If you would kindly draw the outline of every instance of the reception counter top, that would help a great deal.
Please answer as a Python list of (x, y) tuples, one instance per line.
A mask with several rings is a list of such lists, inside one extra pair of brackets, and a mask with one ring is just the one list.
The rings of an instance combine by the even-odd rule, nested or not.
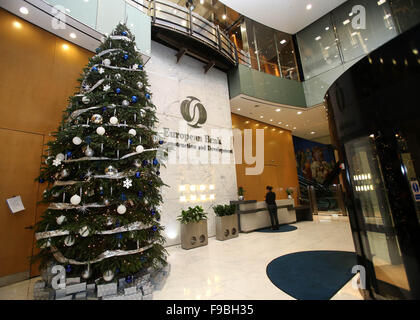
[[(269, 227), (271, 227), (271, 222), (266, 203), (262, 201), (260, 202), (250, 200), (246, 201), (231, 201), (231, 204), (236, 204), (239, 223), (239, 232), (249, 232)], [(278, 212), (277, 210), (279, 225), (293, 223), (297, 222), (293, 199), (286, 199), (284, 200), (275, 200), (278, 207)]]

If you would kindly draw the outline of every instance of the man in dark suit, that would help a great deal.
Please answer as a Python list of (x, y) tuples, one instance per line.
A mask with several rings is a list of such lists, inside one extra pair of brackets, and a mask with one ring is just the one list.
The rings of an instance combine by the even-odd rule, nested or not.
[(274, 187), (268, 186), (266, 187), (267, 191), (266, 198), (267, 208), (269, 212), (272, 226), (272, 230), (279, 230), (279, 225), (277, 211), (276, 198), (276, 194), (272, 191)]

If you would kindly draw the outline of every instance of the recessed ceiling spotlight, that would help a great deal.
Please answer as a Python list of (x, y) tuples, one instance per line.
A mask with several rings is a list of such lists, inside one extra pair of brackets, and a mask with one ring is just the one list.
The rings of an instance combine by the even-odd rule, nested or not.
[(226, 20), (227, 17), (226, 14), (223, 14), (222, 19), (225, 20)]
[(76, 34), (74, 33), (70, 33), (70, 37), (74, 39), (77, 38)]
[(204, 4), (204, 0), (200, 0), (200, 4)]
[(29, 12), (29, 10), (25, 7), (21, 7), (19, 10), (22, 14), (27, 15)]
[(240, 111), (242, 109), (238, 108), (237, 111)]
[(317, 41), (321, 40), (321, 36), (318, 36), (314, 39)]
[(307, 10), (311, 10), (312, 8), (312, 4), (308, 4), (306, 7)]
[(278, 122), (279, 125), (283, 124), (281, 123), (283, 122)]
[(70, 47), (66, 44), (63, 44), (62, 47), (64, 50), (68, 50), (69, 48)]
[(331, 28), (328, 26), (324, 29), (327, 31)]
[(317, 132), (312, 131), (310, 134), (313, 135)]
[(13, 24), (14, 27), (20, 29), (22, 27), (21, 23), (20, 23), (16, 21), (14, 21)]
[(304, 112), (300, 111), (296, 113), (298, 114), (299, 115), (300, 115)]
[(270, 122), (273, 122), (273, 119), (270, 119)]
[(262, 119), (265, 117), (261, 116), (259, 117)]
[(281, 44), (285, 44), (287, 41), (283, 39), (280, 43)]

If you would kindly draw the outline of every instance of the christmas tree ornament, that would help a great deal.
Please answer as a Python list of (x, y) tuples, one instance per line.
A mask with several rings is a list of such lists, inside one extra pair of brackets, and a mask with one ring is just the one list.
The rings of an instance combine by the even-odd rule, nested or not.
[(118, 74), (114, 74), (116, 75), (114, 76), (116, 80), (120, 80), (122, 78), (121, 75), (122, 74), (116, 73)]
[(114, 277), (114, 272), (110, 270), (106, 271), (103, 274), (103, 279), (107, 282), (112, 281)]
[(164, 144), (164, 141), (163, 140), (159, 140), (159, 144), (162, 145)]
[(75, 136), (72, 140), (73, 144), (78, 145), (80, 145), (82, 143), (82, 139), (81, 138), (76, 136), (76, 138)]
[(137, 82), (137, 86), (139, 89), (143, 89), (144, 85), (142, 82)]
[(99, 127), (96, 129), (96, 133), (101, 136), (105, 134), (106, 130), (105, 132), (105, 128), (101, 127)]
[(104, 91), (106, 92), (110, 90), (111, 86), (110, 85), (107, 85), (103, 86), (103, 91)]
[(112, 118), (111, 116), (109, 123), (110, 121), (110, 124), (114, 125), (118, 124), (118, 118), (114, 116)]
[(134, 165), (134, 166), (138, 168), (141, 167), (141, 160), (137, 159), (136, 160), (135, 159), (133, 163)]
[(68, 169), (63, 169), (60, 173), (60, 177), (63, 178), (65, 178), (69, 176), (69, 172)]
[(117, 174), (118, 172), (118, 170), (113, 166), (111, 165), (106, 168), (105, 169), (105, 174), (109, 176), (113, 176)]
[(98, 70), (99, 69), (95, 66), (93, 67), (92, 67), (91, 71), (93, 72), (97, 72)]
[(138, 197), (141, 198), (143, 197), (143, 192), (139, 191), (138, 193)]
[(139, 178), (141, 177), (141, 173), (140, 172), (136, 172), (136, 177)]
[(138, 68), (138, 64), (134, 64), (132, 67), (132, 69), (137, 69)]
[(72, 152), (70, 151), (69, 150), (66, 154), (68, 158), (72, 157)]
[(88, 265), (87, 269), (84, 270), (81, 275), (83, 279), (87, 279), (91, 277), (92, 273), (91, 269)]
[(65, 155), (61, 153), (59, 153), (58, 155), (57, 153), (56, 160), (64, 161), (63, 160), (65, 159)]
[(57, 159), (54, 159), (53, 161), (53, 165), (57, 167), (61, 165), (61, 160)]
[(75, 242), (75, 241), (74, 237), (69, 235), (70, 236), (67, 236), (64, 240), (64, 242), (65, 246), (69, 247), (73, 245)]
[(122, 105), (126, 107), (130, 105), (130, 104), (128, 100), (123, 100), (122, 103)]
[(71, 265), (67, 265), (66, 270), (67, 273), (71, 272), (72, 268)]
[(158, 175), (160, 175), (160, 171), (156, 171), (156, 175), (160, 176)]
[(118, 88), (115, 90), (117, 94), (121, 93), (121, 89), (119, 88)]
[(88, 226), (83, 226), (83, 227), (79, 229), (79, 232), (80, 236), (85, 237), (89, 236), (90, 233), (89, 230)]
[(45, 180), (41, 178), (39, 179), (39, 183), (41, 183), (41, 184), (45, 182)]
[(104, 204), (105, 206), (109, 206), (110, 205), (110, 201), (108, 199), (104, 199)]
[[(100, 48), (96, 48), (95, 51), (97, 53), (98, 53), (102, 50)], [(103, 38), (102, 36), (101, 40)]]
[(114, 223), (114, 219), (111, 217), (107, 217), (106, 224), (108, 226), (112, 226)]
[(145, 99), (150, 99), (151, 97), (152, 96), (148, 93), (147, 92), (145, 96), (147, 98)]
[(99, 68), (98, 72), (100, 73), (98, 74), (103, 74), (105, 72), (104, 68)]
[(89, 136), (87, 137), (86, 137), (85, 141), (88, 145), (92, 142), (92, 138)]
[(124, 60), (128, 60), (129, 56), (126, 54), (123, 56)]
[(127, 36), (129, 34), (125, 31), (124, 30), (121, 34), (124, 36)]
[(137, 96), (132, 96), (131, 99), (132, 102), (135, 103), (139, 100), (138, 99)]
[(132, 180), (127, 178), (123, 183), (123, 186), (127, 189), (131, 188), (132, 186)]
[(81, 197), (78, 195), (73, 195), (70, 200), (71, 204), (76, 205), (80, 204), (81, 200)]
[(104, 59), (102, 62), (103, 65), (106, 66), (110, 66), (111, 64), (111, 60), (109, 59)]
[(125, 280), (127, 283), (131, 283), (133, 281), (133, 277), (130, 275), (126, 277)]
[(93, 149), (88, 146), (85, 151), (85, 155), (88, 157), (93, 157), (94, 153)]
[(82, 98), (82, 102), (85, 104), (89, 104), (90, 102), (90, 98), (86, 96), (83, 96)]
[(94, 114), (93, 116), (92, 114), (91, 121), (92, 123), (97, 124), (102, 124), (103, 120), (103, 119), (102, 115), (98, 114)]
[(123, 205), (119, 205), (117, 208), (117, 210), (118, 214), (122, 215), (126, 213), (126, 207)]
[(139, 65), (138, 69), (143, 70), (143, 65)]
[(146, 117), (147, 113), (145, 110), (141, 109), (140, 111), (140, 115), (142, 118)]
[(136, 136), (137, 133), (135, 129), (130, 129), (128, 133), (133, 136)]
[(153, 165), (156, 166), (160, 163), (159, 162), (155, 157), (153, 160)]
[(47, 248), (51, 246), (51, 238), (48, 238), (47, 241), (46, 241), (39, 247), (42, 249), (43, 249)]
[(142, 153), (144, 151), (144, 147), (141, 145), (140, 145), (136, 147), (136, 152), (138, 153)]

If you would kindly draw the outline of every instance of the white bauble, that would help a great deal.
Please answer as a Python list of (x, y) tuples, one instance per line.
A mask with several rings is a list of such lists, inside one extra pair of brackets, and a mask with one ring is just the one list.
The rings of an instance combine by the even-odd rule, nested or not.
[(116, 117), (111, 117), (109, 122), (114, 125), (118, 124), (118, 118)]
[(130, 105), (130, 104), (128, 100), (123, 100), (122, 103), (122, 105), (126, 107)]
[(81, 200), (81, 197), (78, 195), (73, 195), (70, 200), (71, 204), (76, 205), (80, 204)]
[(82, 139), (79, 137), (74, 137), (72, 141), (75, 145), (80, 145), (82, 143)]
[(110, 59), (104, 59), (102, 62), (103, 65), (106, 66), (110, 66), (111, 64), (111, 63)]
[(138, 153), (142, 153), (144, 151), (144, 147), (141, 145), (140, 145), (136, 147), (136, 152)]
[(103, 135), (105, 134), (105, 128), (101, 127), (98, 127), (96, 130), (96, 132), (97, 134), (102, 136)]
[(137, 133), (135, 129), (130, 129), (128, 133), (133, 136), (136, 136)]
[(140, 90), (141, 89), (144, 87), (144, 84), (141, 82), (137, 82), (137, 86)]
[(84, 104), (89, 104), (90, 103), (90, 99), (86, 96), (83, 96), (82, 101)]
[(109, 226), (113, 225), (114, 223), (114, 219), (112, 217), (108, 217), (106, 221), (106, 225)]
[(122, 215), (123, 214), (125, 214), (127, 209), (126, 208), (124, 205), (120, 205), (119, 207), (118, 205), (117, 212)]
[(114, 278), (114, 274), (113, 271), (109, 270), (103, 273), (103, 279), (108, 282), (112, 280)]
[(87, 226), (83, 226), (85, 227), (82, 227), (79, 231), (80, 236), (85, 237), (87, 237), (88, 236), (90, 232), (89, 233), (89, 228)]
[(145, 110), (141, 109), (140, 111), (140, 115), (142, 118), (146, 117), (147, 113)]
[(63, 215), (62, 215), (56, 218), (56, 220), (57, 224), (60, 225), (65, 221), (66, 217)]
[(90, 268), (88, 267), (89, 268), (85, 269), (81, 275), (83, 279), (87, 279), (90, 278), (91, 274), (92, 276), (92, 272)]
[(69, 247), (73, 245), (75, 242), (75, 240), (73, 236), (67, 236), (64, 241), (64, 244)]
[(87, 147), (85, 151), (85, 155), (88, 157), (92, 157), (94, 154), (94, 152), (92, 148), (88, 147)]
[(57, 153), (56, 160), (58, 160), (63, 161), (65, 158), (64, 154), (60, 153), (58, 155)]

